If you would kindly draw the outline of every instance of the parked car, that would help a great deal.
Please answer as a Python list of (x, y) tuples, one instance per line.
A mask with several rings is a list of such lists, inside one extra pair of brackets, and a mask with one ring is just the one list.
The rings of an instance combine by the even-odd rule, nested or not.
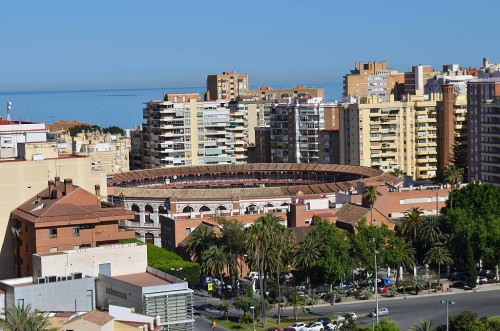
[(349, 316), (350, 316), (353, 321), (357, 320), (357, 315), (353, 312), (350, 312), (346, 313), (342, 315), (337, 317), (337, 322), (341, 322), (345, 321), (346, 317)]
[[(388, 316), (389, 314), (389, 312), (387, 308), (379, 308), (378, 313), (378, 316)], [(377, 314), (376, 309), (372, 309), (374, 310), (368, 315), (372, 317), (377, 316)]]
[(325, 330), (332, 331), (338, 330), (336, 329), (339, 327), (335, 324), (329, 323), (325, 326)]
[(323, 324), (323, 326), (325, 326), (330, 323), (331, 323), (331, 322), (330, 318), (326, 317), (319, 317), (321, 318), (317, 318), (315, 322), (319, 322)]
[(477, 283), (478, 285), (487, 283), (488, 282), (488, 278), (483, 276), (478, 276), (477, 279)]
[(306, 329), (306, 323), (302, 322), (297, 322), (293, 324), (288, 328), (294, 331), (302, 331), (305, 327)]
[(354, 284), (351, 282), (348, 282), (344, 283), (336, 284), (334, 287), (335, 289), (346, 290), (354, 289)]
[(324, 331), (325, 327), (324, 326), (321, 322), (311, 322), (307, 327), (302, 330), (307, 331)]
[(382, 287), (378, 288), (378, 292), (381, 293), (385, 293), (389, 291), (392, 286), (393, 285), (385, 285)]

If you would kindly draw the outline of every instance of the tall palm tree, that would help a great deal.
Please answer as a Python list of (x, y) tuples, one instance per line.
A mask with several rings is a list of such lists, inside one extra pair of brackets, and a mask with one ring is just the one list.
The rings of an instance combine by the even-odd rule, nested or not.
[(229, 262), (229, 258), (223, 246), (211, 245), (204, 253), (202, 259), (202, 265), (204, 266), (204, 270), (216, 276), (220, 277), (221, 281), (225, 268), (228, 267)]
[(438, 287), (440, 284), (440, 266), (443, 264), (452, 264), (453, 260), (449, 251), (442, 243), (436, 243), (427, 253), (423, 263), (430, 264), (434, 263), (438, 265)]
[(186, 247), (188, 252), (191, 254), (193, 254), (197, 262), (201, 263), (203, 253), (211, 246), (215, 243), (216, 239), (216, 235), (212, 227), (204, 226), (200, 226), (194, 230), (191, 234)]
[(394, 176), (400, 178), (404, 177), (406, 175), (404, 171), (398, 168), (396, 168), (390, 173)]
[(418, 207), (414, 207), (404, 213), (403, 223), (401, 227), (401, 234), (409, 240), (413, 242), (417, 242), (419, 229), (421, 222), (421, 216), (424, 212)]
[(426, 216), (421, 223), (418, 236), (420, 241), (426, 245), (431, 245), (434, 243), (441, 241), (443, 236), (442, 232), (440, 228), (440, 222), (438, 217), (434, 216)]
[(298, 315), (298, 307), (304, 304), (304, 298), (297, 292), (295, 291), (291, 293), (287, 301), (286, 305), (289, 306), (293, 307), (294, 316), (294, 320), (297, 321)]
[(458, 168), (454, 165), (451, 165), (445, 169), (444, 174), (445, 178), (445, 182), (450, 184), (452, 189), (450, 193), (450, 208), (453, 209), (453, 203), (452, 199), (454, 188), (456, 188), (463, 180), (464, 169)]
[(374, 223), (373, 216), (373, 211), (374, 205), (378, 198), (378, 197), (382, 195), (378, 190), (378, 187), (374, 185), (369, 185), (371, 186), (367, 186), (363, 189), (362, 198), (363, 201), (370, 206), (370, 211), (371, 221), (372, 225)]
[(32, 310), (31, 305), (18, 305), (18, 306), (10, 308), (5, 309), (5, 319), (3, 320), (0, 319), (0, 327), (5, 331), (53, 331), (58, 329), (48, 327), (49, 324), (47, 318), (41, 315), (39, 315), (37, 310)]
[(392, 252), (394, 259), (394, 263), (397, 265), (398, 271), (396, 282), (396, 286), (399, 286), (399, 282), (402, 276), (399, 271), (401, 267), (404, 271), (404, 269), (409, 269), (413, 268), (416, 264), (415, 257), (415, 250), (411, 243), (412, 242), (404, 242), (404, 239), (400, 237), (394, 237), (394, 244), (390, 248)]
[(414, 325), (408, 330), (413, 331), (431, 331), (432, 329), (432, 321), (426, 321), (420, 320), (420, 325)]
[(321, 255), (321, 245), (319, 241), (314, 236), (310, 235), (306, 235), (304, 241), (297, 245), (295, 249), (294, 263), (299, 269), (307, 272), (307, 276), (306, 283), (310, 289), (310, 280), (311, 270), (314, 265), (319, 259)]

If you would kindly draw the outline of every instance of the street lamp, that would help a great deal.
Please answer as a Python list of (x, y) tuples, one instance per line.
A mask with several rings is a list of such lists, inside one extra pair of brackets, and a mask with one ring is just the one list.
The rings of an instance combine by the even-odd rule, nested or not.
[(379, 315), (378, 317), (379, 310), (378, 291), (378, 284), (377, 265), (377, 254), (380, 252), (376, 250), (374, 251), (375, 263), (375, 288), (376, 306), (376, 321), (378, 325), (379, 319)]
[(449, 305), (452, 305), (456, 303), (453, 301), (440, 301), (441, 304), (446, 304), (446, 331), (449, 331)]
[(253, 331), (257, 330), (255, 328), (255, 308), (256, 307), (252, 306), (250, 308), (252, 311), (252, 315), (253, 327)]

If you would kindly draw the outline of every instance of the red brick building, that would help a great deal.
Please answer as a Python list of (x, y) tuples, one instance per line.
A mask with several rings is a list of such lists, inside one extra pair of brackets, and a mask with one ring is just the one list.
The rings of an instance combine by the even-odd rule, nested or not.
[(117, 243), (122, 239), (134, 238), (134, 232), (125, 230), (121, 225), (126, 220), (134, 219), (134, 213), (121, 208), (109, 206), (99, 200), (100, 187), (96, 184), (96, 194), (91, 193), (73, 184), (71, 179), (67, 179), (62, 182), (56, 177), (56, 181), (50, 180), (46, 189), (42, 191), (15, 209), (11, 214), (11, 220), (14, 243), (15, 272), (18, 277), (28, 276), (32, 274), (32, 254), (70, 250), (88, 247), (94, 247)]

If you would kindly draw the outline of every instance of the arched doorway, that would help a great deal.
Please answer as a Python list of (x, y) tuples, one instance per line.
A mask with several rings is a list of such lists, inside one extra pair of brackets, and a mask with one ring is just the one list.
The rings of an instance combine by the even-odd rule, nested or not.
[(145, 236), (145, 242), (150, 244), (154, 244), (154, 235), (150, 233), (146, 233)]
[(140, 220), (140, 210), (139, 206), (138, 206), (134, 204), (131, 206), (131, 210), (135, 213), (135, 217), (134, 222), (139, 222)]
[(154, 212), (153, 207), (149, 205), (146, 205), (145, 208), (145, 223), (153, 223), (153, 220), (151, 216)]

